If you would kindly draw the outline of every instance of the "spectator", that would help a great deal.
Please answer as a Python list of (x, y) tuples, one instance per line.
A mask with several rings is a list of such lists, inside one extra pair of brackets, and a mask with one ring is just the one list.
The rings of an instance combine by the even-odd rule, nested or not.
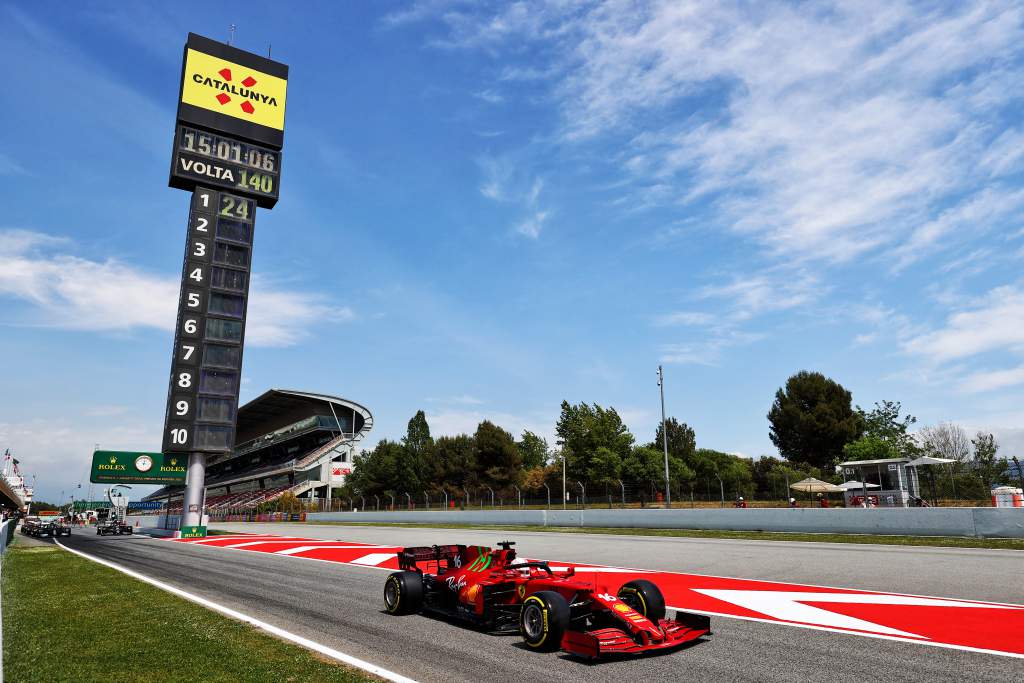
[(818, 501), (819, 507), (824, 508), (828, 508), (829, 504), (828, 500), (822, 493), (818, 493)]
[(734, 508), (748, 508), (747, 504), (742, 496), (739, 496), (734, 503)]
[(789, 500), (789, 507), (792, 508), (797, 508), (798, 506), (796, 499), (794, 497), (790, 497)]

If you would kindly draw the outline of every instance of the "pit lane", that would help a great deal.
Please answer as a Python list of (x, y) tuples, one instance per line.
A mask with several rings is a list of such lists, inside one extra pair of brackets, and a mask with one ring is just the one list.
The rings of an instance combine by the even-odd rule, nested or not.
[[(866, 678), (1006, 680), (1024, 677), (1024, 660), (722, 618), (713, 619), (714, 635), (703, 643), (669, 654), (588, 664), (562, 654), (541, 654), (525, 651), (516, 638), (490, 636), (445, 621), (418, 616), (395, 618), (381, 612), (382, 570), (261, 553), (250, 553), (142, 538), (106, 537), (77, 533), (62, 542), (88, 554), (98, 556), (402, 674), (424, 681), (461, 680), (656, 680), (816, 680), (822, 678), (856, 681)], [(1021, 553), (998, 551), (610, 536), (541, 533), (263, 524), (224, 524), (220, 529), (394, 545), (422, 545), (457, 542), (490, 545), (506, 535), (518, 541), (521, 556), (777, 580), (1007, 602), (1020, 601)]]

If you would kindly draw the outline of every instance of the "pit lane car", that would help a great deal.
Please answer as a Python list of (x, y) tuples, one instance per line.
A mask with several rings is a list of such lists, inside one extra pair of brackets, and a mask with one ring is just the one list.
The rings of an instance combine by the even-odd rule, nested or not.
[(124, 534), (133, 535), (133, 527), (129, 524), (119, 521), (113, 517), (98, 523), (96, 527), (97, 535), (103, 536), (106, 535), (120, 535)]
[(44, 536), (50, 536), (50, 531), (49, 524), (41, 519), (37, 516), (26, 516), (22, 522), (21, 529), (22, 534), (35, 537)]
[(51, 521), (51, 532), (54, 537), (65, 536), (71, 536), (72, 528), (70, 522), (63, 518), (56, 518)]
[(503, 540), (496, 549), (462, 545), (407, 547), (397, 553), (401, 571), (390, 574), (385, 582), (384, 600), (386, 612), (397, 615), (424, 611), (461, 619), (490, 632), (520, 634), (528, 648), (543, 651), (563, 650), (579, 656), (593, 658), (611, 654), (630, 654), (675, 648), (712, 633), (708, 616), (676, 611), (673, 619), (666, 618), (665, 600), (657, 586), (648, 580), (632, 580), (613, 593), (608, 586), (576, 578), (574, 568), (556, 572), (545, 562), (517, 561), (513, 542)]

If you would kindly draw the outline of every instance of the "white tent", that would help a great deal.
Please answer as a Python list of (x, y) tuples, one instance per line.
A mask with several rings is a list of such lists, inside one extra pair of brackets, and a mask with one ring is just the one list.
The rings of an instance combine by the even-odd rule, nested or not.
[(859, 482), (860, 481), (848, 481), (839, 485), (839, 488), (845, 491), (850, 490), (863, 490), (865, 487), (869, 489), (874, 488), (880, 488), (880, 485), (876, 484)]
[[(929, 456), (922, 456), (906, 464), (907, 467), (914, 467), (916, 472), (916, 468), (920, 466), (931, 465), (950, 465), (958, 461), (952, 459)], [(933, 503), (937, 504), (937, 495), (935, 487), (934, 476), (931, 476)], [(956, 497), (955, 481), (953, 476), (952, 467), (949, 471), (950, 482), (953, 488), (953, 495)]]
[(932, 457), (933, 456), (923, 456), (907, 463), (906, 467), (916, 467), (924, 465), (945, 464), (949, 464), (957, 462), (957, 461), (953, 459)]

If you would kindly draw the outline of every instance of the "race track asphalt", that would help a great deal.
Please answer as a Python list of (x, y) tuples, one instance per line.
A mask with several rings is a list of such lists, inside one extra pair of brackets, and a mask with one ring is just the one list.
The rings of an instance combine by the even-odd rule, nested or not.
[[(384, 570), (136, 537), (104, 537), (78, 532), (61, 542), (83, 552), (106, 559), (419, 681), (818, 681), (933, 681), (956, 680), (987, 681), (1024, 680), (1024, 660), (727, 618), (713, 618), (714, 636), (678, 652), (590, 664), (563, 654), (542, 654), (526, 651), (515, 636), (492, 636), (441, 620), (421, 616), (391, 617), (381, 611)], [(491, 545), (507, 536), (517, 541), (520, 556), (948, 597), (1016, 603), (1024, 602), (1024, 552), (567, 534), (285, 524), (221, 524), (216, 529), (395, 545), (424, 545), (453, 542)]]

